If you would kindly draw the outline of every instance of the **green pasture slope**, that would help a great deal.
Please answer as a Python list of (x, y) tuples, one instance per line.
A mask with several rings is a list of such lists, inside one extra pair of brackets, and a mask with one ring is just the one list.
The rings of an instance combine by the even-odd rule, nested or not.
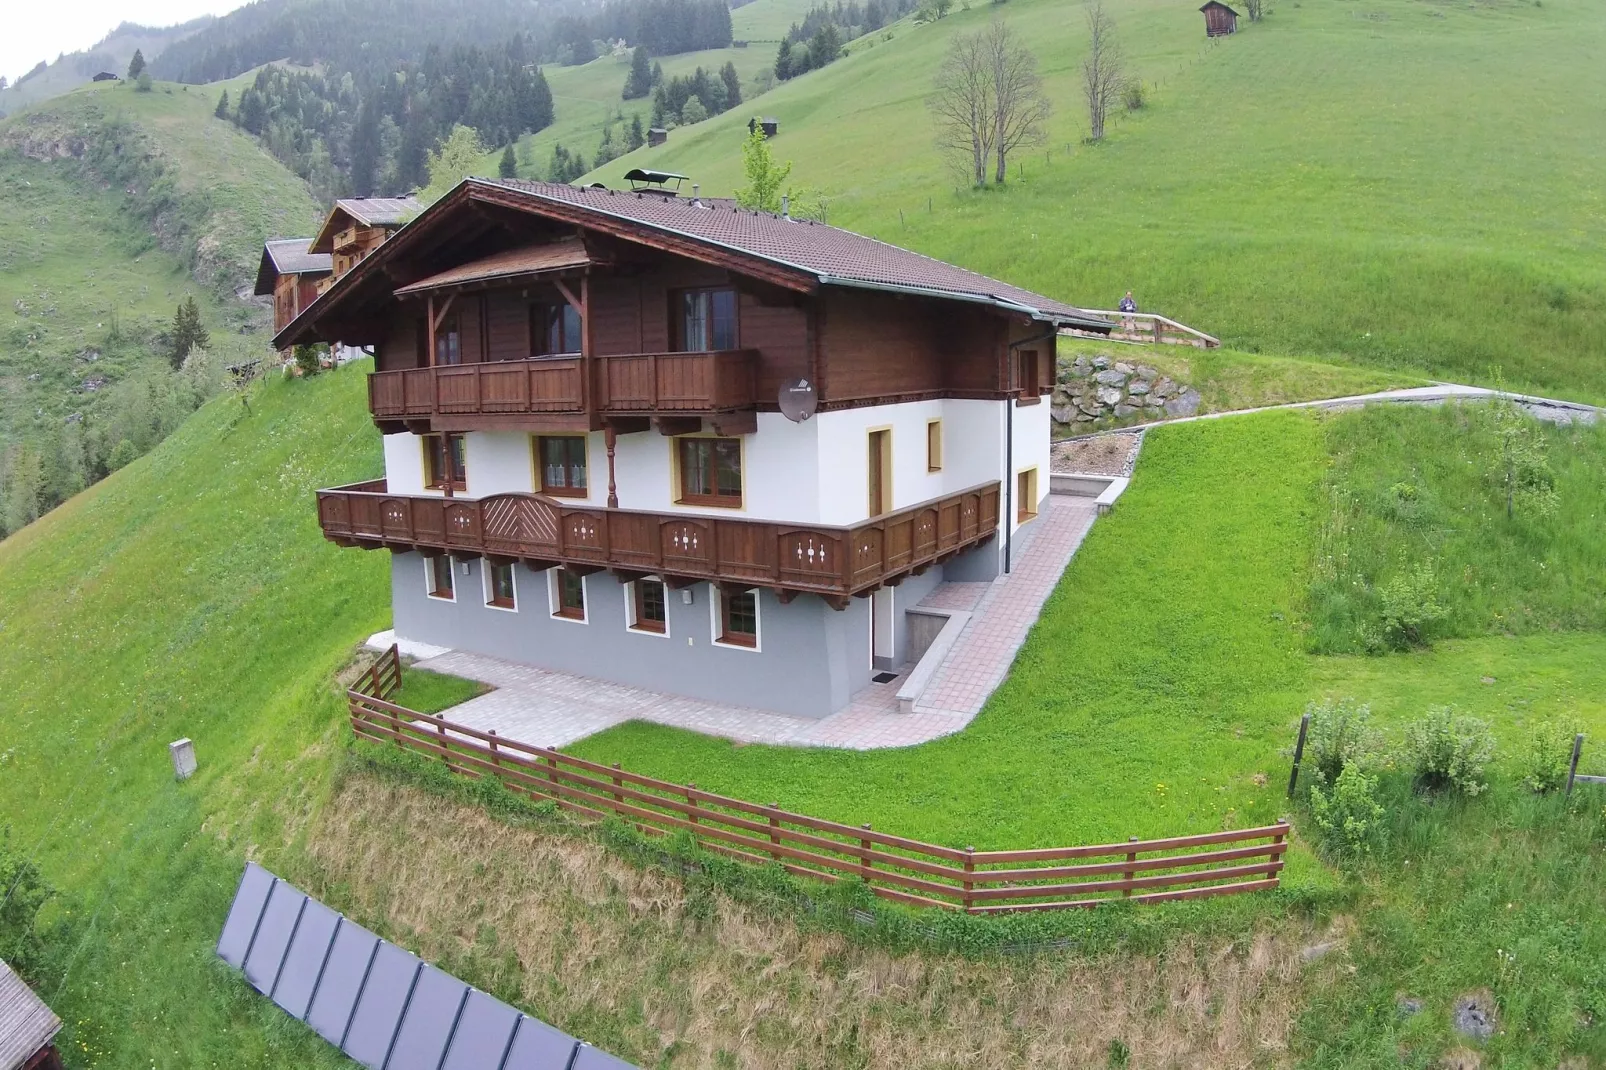
[[(0, 814), (67, 897), (65, 975), (45, 991), (69, 1024), (65, 1040), (77, 1067), (333, 1066), (333, 1056), (214, 962), (211, 950), (244, 855), (311, 873), (297, 834), (319, 813), (347, 735), (332, 678), (355, 642), (388, 622), (386, 555), (334, 548), (319, 537), (312, 490), (375, 475), (381, 465), (378, 436), (364, 413), (364, 364), (308, 381), (276, 381), (208, 404), (162, 446), (0, 545), (0, 695)], [(1606, 670), (1600, 633), (1541, 629), (1523, 638), (1471, 633), (1428, 654), (1378, 659), (1310, 657), (1302, 624), (1331, 454), (1346, 442), (1326, 419), (1279, 413), (1156, 430), (1122, 506), (1093, 530), (1000, 693), (965, 733), (917, 749), (866, 754), (743, 747), (642, 725), (623, 726), (574, 748), (645, 771), (942, 842), (1014, 846), (1206, 829), (1282, 815), (1283, 748), (1306, 700), (1331, 693), (1371, 700), (1391, 726), (1446, 698), (1492, 720), (1508, 744), (1539, 715), (1574, 713), (1594, 736), (1606, 734)], [(1503, 761), (1491, 796), (1425, 808), (1401, 799), (1396, 844), (1351, 890), (1360, 973), (1318, 993), (1297, 1043), (1314, 1065), (1389, 1065), (1404, 1044), (1428, 1057), (1450, 1045), (1446, 1010), (1457, 991), (1489, 984), (1511, 1026), (1490, 1051), (1523, 1066), (1577, 1051), (1600, 1056), (1606, 991), (1597, 972), (1606, 940), (1597, 900), (1606, 823), (1590, 824), (1602, 799), (1571, 815), (1556, 799), (1528, 800)], [(1288, 882), (1329, 896), (1342, 881), (1302, 846)], [(172, 782), (165, 744), (183, 735), (196, 740), (201, 772), (183, 786)], [(1560, 441), (1597, 480), (1606, 468), (1606, 431)], [(1582, 520), (1530, 534), (1541, 553), (1562, 552)], [(1499, 973), (1494, 948), (1520, 947), (1544, 969)], [(1432, 1013), (1402, 1022), (1392, 1004), (1399, 990), (1428, 999)], [(420, 705), (439, 705), (451, 682), (411, 680)], [(1409, 468), (1427, 436), (1411, 433), (1390, 456)], [(1565, 474), (1564, 497), (1594, 484)], [(1265, 897), (1269, 925), (1283, 900)]]
[[(830, 221), (1090, 307), (1110, 307), (1130, 287), (1142, 303), (1251, 351), (1312, 355), (1484, 383), (1495, 364), (1514, 385), (1589, 400), (1606, 400), (1606, 229), (1606, 112), (1575, 106), (1606, 94), (1606, 10), (1588, 0), (1355, 0), (1280, 0), (1262, 23), (1208, 45), (1196, 7), (1152, 0), (1110, 0), (1130, 68), (1149, 87), (1149, 106), (1118, 121), (1102, 145), (1083, 145), (1086, 124), (1077, 81), (1087, 36), (1077, 7), (1053, 0), (1013, 0), (1000, 7), (980, 3), (929, 26), (906, 22), (854, 45), (845, 59), (775, 88), (758, 109), (781, 120), (776, 155), (794, 161), (793, 181), (828, 193)], [(961, 193), (935, 153), (923, 97), (951, 36), (981, 26), (997, 12), (1035, 48), (1055, 108), (1047, 146), (1021, 156), (1004, 191)], [(745, 107), (673, 134), (667, 146), (633, 153), (587, 177), (616, 185), (626, 168), (647, 165), (689, 174), (711, 195), (740, 185), (740, 129), (755, 109)]]

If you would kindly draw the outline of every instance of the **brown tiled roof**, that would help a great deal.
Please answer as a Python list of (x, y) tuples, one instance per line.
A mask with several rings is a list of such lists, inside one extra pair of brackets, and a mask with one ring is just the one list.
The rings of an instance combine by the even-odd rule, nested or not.
[(746, 253), (817, 276), (822, 285), (838, 285), (917, 293), (983, 302), (1014, 309), (1045, 321), (1108, 328), (1107, 321), (1064, 303), (893, 245), (829, 225), (745, 210), (724, 199), (677, 197), (509, 179), (495, 180), (468, 179), (514, 190), (538, 201), (558, 201)]
[(4, 961), (0, 961), (0, 1070), (16, 1070), (47, 1045), (61, 1028), (61, 1021), (29, 988)]
[(254, 293), (259, 296), (271, 295), (277, 276), (285, 274), (327, 274), (332, 272), (332, 256), (327, 253), (312, 253), (307, 251), (312, 239), (273, 239), (266, 242), (260, 262)]
[(344, 198), (337, 200), (310, 247), (323, 252), (331, 252), (333, 236), (347, 225), (343, 220), (348, 219), (365, 226), (398, 227), (421, 212), (425, 206), (413, 196), (391, 198), (381, 197), (357, 198)]
[(470, 283), (584, 266), (591, 261), (580, 238), (574, 237), (554, 242), (516, 248), (466, 263), (395, 290), (398, 295), (428, 291)]

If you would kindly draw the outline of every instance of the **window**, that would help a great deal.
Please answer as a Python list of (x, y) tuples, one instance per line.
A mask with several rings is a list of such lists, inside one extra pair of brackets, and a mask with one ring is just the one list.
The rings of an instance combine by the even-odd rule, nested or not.
[(538, 304), (531, 307), (531, 327), (532, 355), (536, 356), (580, 353), (582, 349), (581, 334), (581, 318), (574, 306), (565, 301), (560, 304)]
[(439, 555), (425, 558), (427, 592), (431, 597), (449, 600), (455, 600), (452, 559), (448, 556)]
[(516, 610), (516, 594), (513, 564), (494, 564), (487, 562), (485, 568), (486, 604), (492, 607), (511, 610)]
[(423, 445), (425, 456), (425, 480), (427, 488), (440, 489), (466, 490), (465, 440), (462, 434), (423, 435)]
[(868, 431), (868, 516), (878, 516), (892, 509), (891, 465), (891, 430), (884, 428)]
[(741, 441), (733, 438), (688, 438), (677, 439), (680, 487), (679, 503), (731, 507), (740, 507), (742, 502)]
[(582, 576), (565, 568), (552, 569), (554, 576), (553, 616), (582, 622), (586, 620), (584, 581)]
[(453, 315), (443, 320), (437, 329), (435, 340), (435, 365), (458, 365), (461, 361), (461, 349), (458, 317)]
[(928, 459), (927, 468), (928, 472), (938, 472), (942, 470), (942, 423), (940, 419), (933, 419), (928, 421), (927, 430), (927, 455)]
[(677, 295), (675, 348), (681, 352), (699, 352), (736, 349), (738, 344), (737, 315), (737, 294), (731, 288), (706, 290), (684, 291)]
[(757, 597), (753, 590), (736, 593), (721, 590), (719, 602), (718, 643), (757, 649), (758, 642), (758, 620)]
[(631, 602), (632, 611), (629, 625), (632, 630), (662, 635), (667, 633), (667, 601), (665, 584), (661, 580), (643, 579), (632, 583)]
[(584, 498), (587, 494), (587, 461), (586, 438), (582, 436), (542, 436), (535, 439), (541, 492), (548, 495)]
[(1039, 356), (1036, 350), (1028, 349), (1016, 350), (1015, 371), (1015, 388), (1019, 401), (1023, 403), (1035, 403), (1039, 401), (1041, 382), (1040, 377)]
[(1016, 523), (1025, 523), (1036, 516), (1038, 507), (1037, 478), (1037, 470), (1033, 468), (1018, 473), (1016, 492)]

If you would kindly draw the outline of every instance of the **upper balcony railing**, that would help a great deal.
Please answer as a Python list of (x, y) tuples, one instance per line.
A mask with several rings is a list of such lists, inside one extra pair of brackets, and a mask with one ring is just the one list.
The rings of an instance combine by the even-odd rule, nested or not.
[(994, 481), (846, 527), (571, 506), (534, 494), (507, 494), (474, 499), (388, 493), (385, 479), (318, 491), (320, 524), (327, 538), (343, 544), (523, 559), (540, 568), (562, 565), (769, 587), (785, 593), (813, 593), (839, 600), (868, 591), (994, 537), (999, 523), (1000, 484)]
[(711, 352), (624, 354), (593, 357), (589, 362), (577, 355), (424, 367), (371, 373), (369, 382), (370, 408), (375, 419), (428, 419), (435, 416), (583, 413), (587, 411), (585, 384), (588, 362), (593, 376), (592, 406), (596, 412), (611, 415), (687, 414), (732, 412), (750, 409), (757, 400), (755, 385), (756, 350), (732, 350)]

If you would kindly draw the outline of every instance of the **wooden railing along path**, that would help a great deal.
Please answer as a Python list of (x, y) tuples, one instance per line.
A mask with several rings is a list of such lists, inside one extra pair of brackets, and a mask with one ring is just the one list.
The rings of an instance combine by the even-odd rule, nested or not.
[(484, 732), (396, 705), (390, 681), (399, 678), (399, 659), (393, 646), (348, 694), (352, 730), (359, 738), (432, 756), (466, 777), (496, 776), (513, 792), (552, 802), (588, 818), (619, 816), (647, 834), (690, 833), (703, 848), (753, 864), (779, 864), (790, 873), (829, 882), (859, 876), (878, 897), (897, 902), (980, 914), (1085, 907), (1116, 900), (1147, 903), (1258, 891), (1278, 887), (1290, 830), (1286, 822), (1255, 828), (1105, 845), (998, 851), (952, 848), (813, 817), (663, 781)]
[(549, 565), (615, 569), (771, 587), (783, 591), (843, 597), (866, 591), (990, 540), (998, 529), (1000, 484), (995, 481), (877, 517), (848, 528), (675, 513), (658, 513), (568, 505), (540, 495), (516, 493), (474, 499), (388, 493), (385, 479), (318, 491), (319, 519), (326, 537), (341, 543), (491, 555)]
[(1067, 328), (1060, 332), (1068, 336), (1109, 339), (1149, 344), (1180, 344), (1203, 348), (1217, 348), (1221, 344), (1219, 339), (1164, 316), (1152, 313), (1088, 310), (1090, 314), (1110, 319), (1116, 323), (1116, 328), (1107, 335)]

